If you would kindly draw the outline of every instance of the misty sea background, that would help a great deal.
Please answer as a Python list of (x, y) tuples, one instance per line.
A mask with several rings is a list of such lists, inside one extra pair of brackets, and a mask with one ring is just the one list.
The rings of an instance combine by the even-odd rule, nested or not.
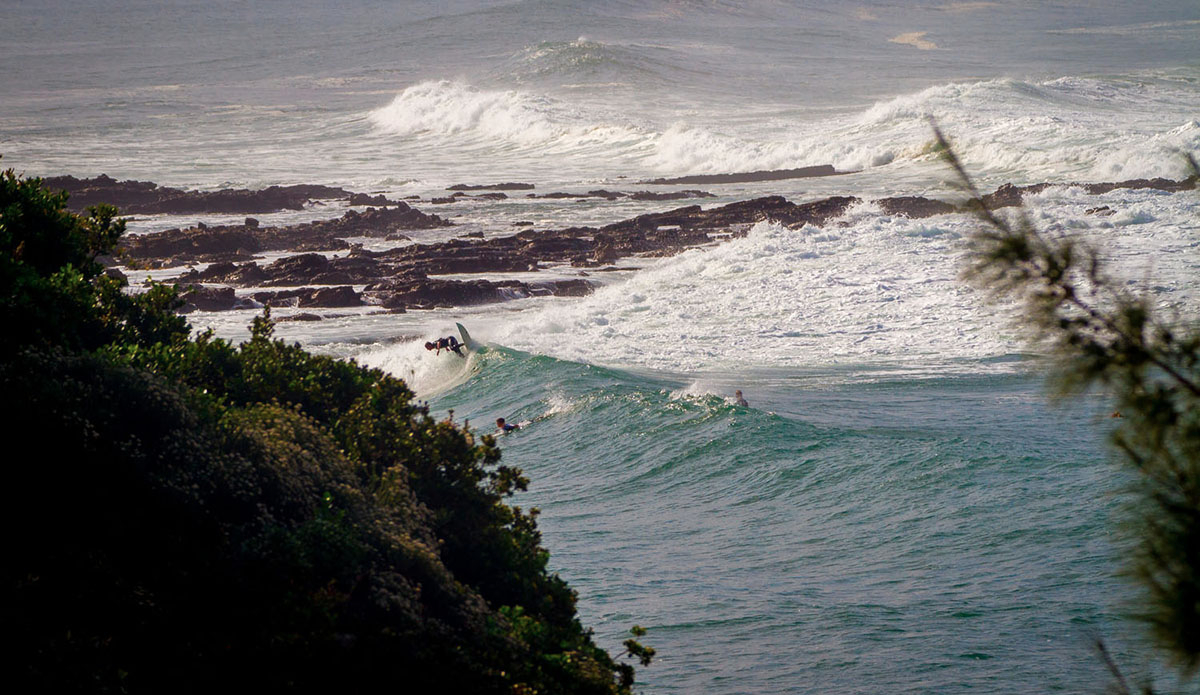
[[(530, 182), (538, 191), (645, 190), (651, 178), (832, 165), (845, 175), (758, 183), (655, 187), (707, 189), (706, 207), (768, 194), (804, 202), (839, 194), (865, 199), (833, 224), (792, 230), (764, 221), (743, 238), (665, 258), (624, 259), (619, 272), (591, 274), (597, 292), (584, 298), (538, 297), (479, 307), (390, 314), (344, 309), (318, 322), (280, 322), (276, 333), (313, 349), (383, 368), (409, 381), (420, 398), (487, 433), (496, 416), (527, 424), (501, 440), (505, 462), (522, 467), (533, 483), (514, 503), (537, 507), (552, 566), (579, 592), (580, 618), (614, 654), (630, 625), (641, 624), (660, 656), (637, 676), (645, 693), (1096, 693), (1107, 676), (1090, 643), (1101, 636), (1132, 675), (1161, 675), (1130, 614), (1138, 594), (1120, 574), (1127, 475), (1105, 449), (1109, 410), (1097, 395), (1055, 407), (1045, 397), (1042, 367), (1011, 318), (959, 279), (971, 220), (956, 214), (915, 220), (887, 215), (870, 200), (899, 194), (955, 199), (946, 166), (931, 151), (930, 115), (936, 119), (981, 187), (1186, 176), (1181, 151), (1200, 152), (1200, 5), (1193, 0), (1153, 2), (681, 1), (298, 1), (4, 0), (0, 10), (0, 164), (28, 175), (110, 175), (199, 190), (313, 182), (395, 197), (421, 196), (415, 207), (448, 217), (456, 226), (412, 233), (416, 242), (513, 234), (521, 221), (542, 229), (604, 224), (682, 204), (631, 200), (471, 199), (436, 208), (427, 202), (454, 183)], [(1102, 245), (1113, 267), (1169, 314), (1193, 317), (1200, 283), (1200, 203), (1196, 194), (1124, 189), (1097, 196), (1063, 185), (1028, 198), (1030, 218), (1054, 234), (1076, 234)], [(466, 359), (428, 354), (419, 343), (452, 332), (457, 321), (489, 347)], [(192, 314), (192, 324), (240, 341), (255, 311)], [(150, 215), (130, 221), (131, 234), (242, 218), (222, 215)], [(339, 217), (347, 208), (336, 203), (257, 217), (266, 225)], [(579, 277), (579, 269), (552, 267), (509, 277)], [(733, 390), (743, 389), (751, 407), (734, 405)]]

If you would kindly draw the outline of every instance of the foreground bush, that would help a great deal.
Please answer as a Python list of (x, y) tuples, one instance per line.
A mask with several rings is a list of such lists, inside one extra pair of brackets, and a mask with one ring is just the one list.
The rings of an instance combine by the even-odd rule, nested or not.
[[(131, 295), (96, 262), (112, 250), (124, 228), (111, 207), (92, 208), (84, 218), (63, 211), (65, 199), (7, 171), (0, 179), (0, 418), (7, 446), (8, 499), (1, 513), (10, 538), (4, 570), (4, 624), (18, 642), (9, 651), (18, 690), (187, 692), (241, 685), (275, 691), (357, 691), (373, 686), (448, 693), (629, 693), (634, 670), (598, 648), (576, 618), (574, 592), (547, 567), (534, 516), (503, 501), (526, 484), (519, 470), (501, 465), (494, 441), (432, 419), (403, 382), (375, 370), (320, 356), (274, 339), (269, 316), (256, 320), (251, 340), (237, 347), (206, 333), (192, 339), (169, 287)], [(647, 663), (650, 651), (631, 640), (627, 647)]]

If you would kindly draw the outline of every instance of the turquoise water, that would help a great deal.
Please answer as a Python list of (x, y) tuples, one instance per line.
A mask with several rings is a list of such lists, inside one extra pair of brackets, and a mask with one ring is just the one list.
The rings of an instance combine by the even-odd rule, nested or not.
[(1112, 534), (1122, 476), (1104, 454), (1105, 416), (1097, 402), (1049, 410), (1038, 378), (1019, 370), (995, 375), (908, 379), (864, 373), (762, 371), (737, 375), (752, 407), (738, 407), (721, 395), (686, 393), (695, 377), (613, 370), (497, 348), (475, 357), (470, 378), (431, 402), (437, 411), (452, 409), (484, 433), (497, 415), (526, 426), (500, 438), (505, 462), (521, 466), (534, 482), (515, 502), (542, 509), (541, 524), (554, 567), (580, 592), (582, 617), (611, 648), (634, 622), (644, 626), (661, 657), (640, 675), (648, 693), (930, 692), (1098, 692), (1105, 673), (1088, 643), (1098, 636), (1124, 646), (1128, 626), (1120, 621), (1131, 589), (1114, 575), (1120, 561)]

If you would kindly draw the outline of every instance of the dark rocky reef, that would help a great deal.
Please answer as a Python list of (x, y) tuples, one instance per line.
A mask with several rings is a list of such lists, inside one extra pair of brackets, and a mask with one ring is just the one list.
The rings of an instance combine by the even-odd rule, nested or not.
[[(592, 292), (592, 284), (584, 279), (538, 281), (463, 279), (445, 277), (458, 274), (532, 272), (548, 264), (567, 264), (579, 268), (609, 270), (621, 258), (670, 256), (691, 248), (746, 234), (753, 224), (767, 220), (793, 228), (828, 225), (862, 199), (850, 196), (838, 196), (797, 204), (777, 195), (706, 208), (694, 205), (639, 216), (600, 227), (576, 227), (553, 230), (526, 229), (509, 236), (486, 238), (478, 232), (436, 243), (406, 245), (378, 252), (350, 246), (345, 237), (391, 235), (403, 228), (443, 226), (449, 223), (437, 216), (421, 213), (402, 204), (395, 208), (350, 212), (336, 220), (279, 228), (261, 228), (251, 218), (242, 226), (203, 227), (135, 237), (126, 242), (125, 257), (145, 265), (179, 264), (183, 260), (213, 262), (204, 271), (188, 271), (177, 279), (191, 288), (185, 297), (191, 310), (220, 310), (245, 306), (338, 307), (374, 305), (393, 311), (472, 305), (540, 295), (578, 296)], [(898, 196), (874, 201), (887, 214), (917, 218), (971, 210), (969, 206), (915, 196)], [(1094, 195), (1122, 188), (1151, 188), (1169, 191), (1192, 190), (1197, 183), (1195, 178), (1177, 182), (1162, 179), (1078, 185)], [(1023, 196), (1045, 190), (1046, 185), (1020, 187), (1005, 185), (982, 198), (992, 208), (1019, 204)], [(348, 249), (345, 255), (300, 253), (263, 265), (247, 257), (263, 251), (330, 251)], [(247, 297), (235, 296), (234, 288), (288, 288), (258, 291)], [(1089, 214), (1105, 214), (1107, 207), (1088, 210)]]
[(724, 174), (695, 175), (669, 178), (662, 178), (645, 181), (645, 184), (661, 185), (678, 184), (720, 184), (743, 183), (771, 181), (839, 175), (854, 172), (842, 172), (835, 170), (832, 165), (819, 165), (794, 169), (778, 170), (770, 170)]
[(583, 296), (593, 292), (593, 286), (584, 279), (573, 279), (537, 282), (472, 280), (463, 281), (424, 277), (419, 275), (401, 275), (368, 285), (362, 294), (369, 302), (386, 308), (429, 309), (492, 303), (535, 296)]
[[(1152, 189), (1170, 192), (1177, 192), (1196, 189), (1197, 177), (1193, 176), (1180, 181), (1162, 178), (1148, 179), (1136, 179), (1119, 182), (1080, 184), (1066, 184), (1066, 186), (1080, 188), (1090, 194), (1097, 195), (1106, 193), (1119, 189)], [(1020, 205), (1024, 196), (1039, 193), (1053, 186), (1060, 186), (1064, 184), (1052, 184), (1043, 183), (1022, 187), (1006, 184), (999, 187), (995, 192), (981, 196), (987, 208), (994, 209)]]
[[(1121, 189), (1150, 189), (1174, 192), (1194, 190), (1197, 184), (1197, 177), (1193, 176), (1179, 181), (1162, 178), (1148, 179), (1136, 179), (1119, 182), (1059, 184), (1040, 183), (1027, 186), (1016, 186), (1012, 184), (1004, 184), (991, 193), (981, 195), (980, 199), (989, 210), (1022, 205), (1025, 196), (1038, 194), (1052, 187), (1066, 187), (1079, 188), (1092, 195), (1098, 195)], [(875, 201), (885, 213), (915, 218), (920, 218), (956, 212), (966, 212), (972, 209), (971, 204), (959, 205), (921, 197), (893, 197)], [(1085, 214), (1103, 214), (1108, 206), (1088, 210)]]
[(402, 205), (402, 202), (390, 200), (382, 195), (377, 195), (373, 196), (362, 193), (354, 193), (349, 196), (348, 201), (349, 205), (354, 206), (371, 206), (378, 207), (397, 206)]
[(151, 234), (128, 236), (122, 240), (121, 253), (128, 262), (147, 267), (166, 267), (191, 263), (243, 260), (260, 253), (275, 251), (334, 251), (352, 248), (346, 237), (405, 238), (400, 231), (448, 226), (450, 222), (438, 216), (421, 212), (402, 202), (395, 207), (346, 212), (341, 218), (282, 227), (262, 227), (254, 218), (248, 218), (243, 225), (225, 225), (209, 226), (202, 223), (187, 229), (173, 229)]
[(922, 218), (935, 215), (946, 214), (958, 211), (958, 207), (948, 202), (913, 196), (903, 196), (876, 200), (877, 205), (887, 214), (915, 218)]
[(229, 189), (214, 191), (188, 191), (141, 181), (118, 181), (103, 174), (95, 178), (81, 179), (71, 176), (48, 177), (43, 180), (46, 189), (66, 191), (69, 195), (68, 209), (79, 211), (94, 204), (105, 203), (114, 205), (124, 214), (197, 214), (206, 213), (229, 214), (258, 214), (283, 210), (301, 210), (309, 200), (336, 199), (348, 199), (352, 194), (344, 189), (318, 185), (273, 186), (261, 190)]
[(624, 192), (600, 189), (581, 193), (573, 193), (557, 192), (545, 194), (527, 194), (526, 198), (543, 199), (572, 199), (601, 198), (611, 201), (622, 199), (627, 199), (637, 201), (657, 201), (708, 198), (716, 197), (714, 194), (699, 190), (686, 190), (670, 192), (658, 192), (646, 191)]
[(505, 183), (476, 185), (466, 184), (455, 184), (446, 189), (450, 191), (477, 191), (481, 190), (504, 191), (527, 190), (533, 190), (536, 185), (528, 183), (507, 182)]
[[(637, 217), (599, 228), (585, 227), (541, 231), (527, 230), (514, 235), (489, 239), (459, 238), (431, 244), (414, 244), (377, 252), (354, 249), (343, 257), (304, 252), (263, 265), (253, 261), (238, 264), (223, 258), (202, 271), (192, 270), (180, 276), (177, 281), (191, 288), (185, 296), (188, 310), (217, 310), (259, 305), (302, 307), (342, 307), (369, 304), (392, 310), (425, 309), (481, 304), (535, 296), (580, 296), (592, 292), (593, 284), (584, 279), (535, 281), (511, 280), (452, 279), (443, 276), (461, 274), (538, 271), (542, 263), (569, 263), (577, 267), (600, 267), (630, 255), (665, 256), (744, 233), (754, 223), (768, 219), (792, 226), (824, 223), (843, 213), (857, 198), (841, 197), (797, 205), (777, 196), (735, 203), (706, 210), (697, 205)], [(154, 248), (168, 253), (169, 262), (179, 261), (181, 238), (230, 238), (249, 245), (246, 226), (177, 232), (157, 245), (148, 244), (137, 251), (148, 263), (154, 260), (145, 255)], [(311, 225), (276, 229), (262, 243), (278, 244), (283, 238), (315, 243)], [(233, 287), (286, 287), (291, 289), (255, 292), (248, 297), (236, 297)], [(203, 257), (217, 257), (230, 252), (226, 248)], [(199, 235), (198, 231), (211, 231), (214, 235)], [(203, 255), (183, 249), (198, 259)], [(294, 228), (307, 233), (289, 234)]]

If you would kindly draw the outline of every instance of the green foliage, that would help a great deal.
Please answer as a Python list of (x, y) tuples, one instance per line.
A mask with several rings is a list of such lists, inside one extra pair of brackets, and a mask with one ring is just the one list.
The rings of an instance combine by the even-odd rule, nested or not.
[(19, 690), (196, 691), (225, 687), (233, 679), (262, 690), (354, 690), (385, 685), (432, 692), (525, 693), (629, 693), (633, 671), (597, 647), (575, 616), (575, 593), (548, 571), (535, 516), (504, 501), (528, 482), (518, 469), (501, 465), (495, 440), (431, 418), (402, 381), (349, 362), (311, 354), (274, 338), (269, 313), (254, 321), (251, 339), (237, 347), (206, 332), (189, 339), (174, 290), (160, 285), (133, 295), (95, 261), (112, 250), (123, 227), (112, 208), (93, 209), (85, 219), (62, 211), (65, 198), (6, 171), (0, 193), (0, 319), (9, 330), (0, 341), (0, 419), (9, 443), (28, 442), (37, 454), (8, 466), (13, 494), (1, 513), (9, 529), (20, 529), (4, 565), (6, 627), (23, 638), (14, 652)]
[(647, 634), (647, 630), (637, 625), (631, 628), (630, 632), (634, 637), (626, 640), (623, 643), (626, 648), (626, 654), (633, 657), (637, 658), (643, 666), (648, 666), (656, 653), (655, 649), (642, 645), (637, 639), (643, 637)]
[(0, 336), (0, 356), (30, 345), (51, 345), (91, 350), (116, 342), (139, 346), (187, 339), (187, 322), (171, 313), (177, 302), (174, 289), (160, 286), (144, 294), (132, 295), (123, 292), (124, 282), (105, 276), (97, 258), (112, 251), (126, 226), (112, 206), (102, 205), (88, 208), (86, 218), (65, 211), (66, 193), (51, 193), (41, 188), (41, 179), (19, 179), (11, 169), (0, 174), (0, 320), (6, 328)]
[(973, 239), (967, 277), (999, 299), (1016, 301), (1022, 307), (1022, 321), (1034, 342), (1054, 358), (1053, 388), (1061, 398), (1098, 386), (1112, 395), (1118, 414), (1112, 442), (1138, 476), (1137, 541), (1129, 569), (1147, 593), (1140, 617), (1149, 624), (1154, 640), (1188, 678), (1200, 663), (1200, 329), (1196, 323), (1172, 323), (1162, 320), (1148, 297), (1133, 295), (1122, 280), (1108, 275), (1098, 251), (1076, 238), (1053, 238), (1037, 228), (1020, 209), (1012, 220), (989, 210), (941, 133), (937, 131), (938, 144), (971, 198), (970, 203), (984, 224)]

